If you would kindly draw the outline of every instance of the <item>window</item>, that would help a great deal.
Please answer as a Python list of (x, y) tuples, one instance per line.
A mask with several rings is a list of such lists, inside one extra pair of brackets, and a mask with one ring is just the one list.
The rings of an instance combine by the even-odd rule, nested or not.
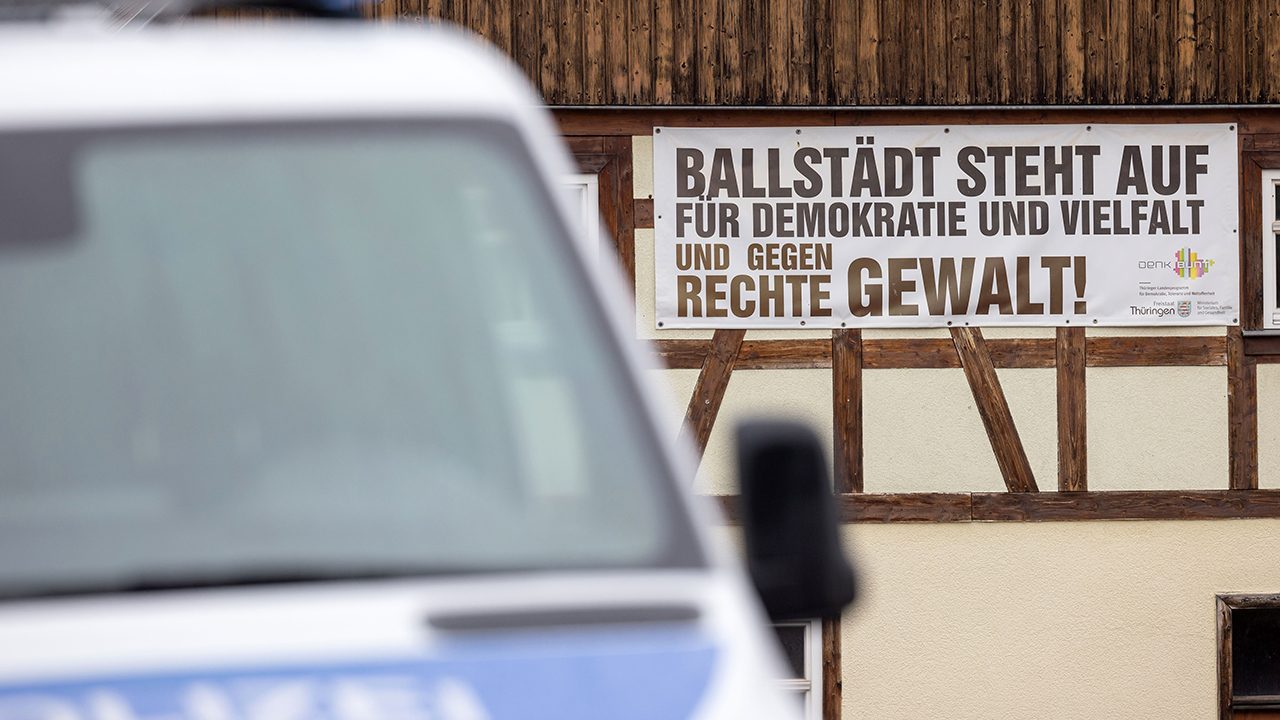
[(807, 720), (819, 720), (822, 716), (822, 624), (820, 620), (775, 623), (774, 628), (786, 661), (787, 675), (781, 682), (786, 691), (794, 694), (801, 703)]
[(1218, 609), (1220, 720), (1280, 720), (1280, 595), (1223, 595), (1218, 597)]
[(0, 132), (0, 174), (27, 173), (29, 182), (49, 181), (38, 202), (7, 203), (0, 227), (0, 392), (7, 420), (0, 424), (0, 596), (106, 591), (137, 587), (598, 567), (697, 567), (699, 547), (647, 427), (628, 412), (636, 397), (563, 243), (564, 231), (514, 131), (497, 124), (351, 122)]
[(560, 186), (575, 211), (575, 217), (581, 222), (580, 227), (589, 246), (598, 258), (602, 236), (599, 212), (599, 177), (593, 173), (578, 173), (565, 176)]
[(1263, 279), (1264, 304), (1263, 309), (1263, 328), (1280, 330), (1280, 271), (1278, 265), (1280, 258), (1277, 248), (1280, 243), (1280, 170), (1263, 170), (1262, 175), (1263, 206), (1262, 211)]

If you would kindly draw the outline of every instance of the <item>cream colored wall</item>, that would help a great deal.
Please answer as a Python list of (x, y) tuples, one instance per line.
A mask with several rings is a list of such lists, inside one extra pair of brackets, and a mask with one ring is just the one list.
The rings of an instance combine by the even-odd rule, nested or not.
[(1258, 365), (1258, 416), (1259, 458), (1259, 486), (1263, 488), (1280, 488), (1280, 365)]
[[(1091, 489), (1191, 489), (1227, 487), (1226, 368), (1210, 368), (1089, 368), (1087, 375), (1089, 485)], [(963, 372), (957, 369), (871, 370), (864, 372), (864, 456), (866, 492), (953, 491), (1002, 491), (1004, 485)], [(698, 487), (710, 493), (732, 492), (731, 438), (733, 422), (747, 415), (777, 413), (810, 421), (831, 446), (831, 372), (824, 370), (737, 371), (733, 374), (699, 474)], [(1057, 487), (1056, 383), (1054, 370), (1006, 369), (997, 372), (1041, 491)], [(636, 334), (646, 338), (710, 338), (710, 330), (657, 330), (654, 320), (654, 234), (652, 229), (636, 230)], [(1267, 388), (1280, 390), (1280, 368), (1260, 367), (1260, 442), (1263, 487), (1280, 485), (1280, 468), (1280, 450), (1265, 441), (1280, 429), (1280, 401), (1274, 407), (1263, 400)], [(636, 198), (653, 196), (652, 137), (633, 137), (633, 185)], [(673, 406), (684, 410), (697, 377), (697, 370), (663, 371)], [(987, 338), (1054, 337), (1053, 328), (986, 328), (983, 332)], [(945, 329), (865, 330), (864, 337), (950, 337)], [(830, 337), (826, 330), (748, 331), (747, 339)], [(1087, 328), (1089, 336), (1172, 334), (1154, 328)], [(1224, 328), (1181, 328), (1179, 335), (1223, 335)], [(682, 414), (673, 413), (671, 433), (677, 432)]]
[(844, 718), (1017, 720), (1048, 719), (1202, 720), (1216, 716), (1215, 594), (1223, 592), (1280, 592), (1280, 520), (1232, 520), (1228, 521), (1166, 521), (854, 525), (846, 527), (846, 538), (862, 574), (864, 597), (845, 617), (842, 637)]

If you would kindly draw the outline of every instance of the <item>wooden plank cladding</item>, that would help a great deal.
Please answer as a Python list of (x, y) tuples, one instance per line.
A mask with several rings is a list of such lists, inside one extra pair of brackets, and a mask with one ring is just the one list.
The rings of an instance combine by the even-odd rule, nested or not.
[[(1204, 490), (1200, 491), (1112, 491), (1013, 493), (931, 493), (841, 494), (837, 500), (842, 523), (1033, 522), (1119, 520), (1196, 520), (1280, 517), (1280, 490)], [(717, 496), (727, 523), (737, 525), (739, 516), (736, 496)]]
[(1103, 4), (1079, 0), (974, 3), (970, 0), (847, 0), (781, 0), (766, 4), (744, 0), (658, 0), (649, 4), (632, 0), (543, 0), (539, 3), (427, 2), (420, 0), (385, 0), (366, 9), (370, 18), (408, 22), (444, 20), (470, 28), (510, 55), (553, 105), (886, 106), (900, 105), (1257, 103), (1280, 101), (1280, 22), (1276, 22), (1275, 0), (1112, 0)]
[[(1085, 364), (1090, 367), (1222, 366), (1227, 365), (1227, 340), (1223, 336), (1136, 337), (1094, 337), (1085, 339)], [(866, 370), (901, 369), (941, 369), (962, 367), (953, 341), (946, 339), (865, 339), (861, 340), (861, 367)], [(831, 341), (824, 339), (807, 340), (745, 340), (735, 362), (735, 369), (789, 369), (830, 368), (832, 362)], [(987, 350), (996, 369), (1056, 368), (1057, 342), (1052, 338), (986, 339)], [(670, 369), (699, 369), (711, 346), (708, 340), (660, 339), (655, 342), (658, 358)]]

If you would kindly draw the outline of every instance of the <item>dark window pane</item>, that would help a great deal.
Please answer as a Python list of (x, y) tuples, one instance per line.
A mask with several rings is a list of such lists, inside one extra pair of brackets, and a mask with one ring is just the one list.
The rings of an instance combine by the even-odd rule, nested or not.
[(789, 678), (805, 679), (805, 627), (797, 625), (781, 625), (774, 628), (791, 672)]
[(1232, 614), (1233, 691), (1235, 696), (1280, 695), (1280, 608), (1235, 610)]

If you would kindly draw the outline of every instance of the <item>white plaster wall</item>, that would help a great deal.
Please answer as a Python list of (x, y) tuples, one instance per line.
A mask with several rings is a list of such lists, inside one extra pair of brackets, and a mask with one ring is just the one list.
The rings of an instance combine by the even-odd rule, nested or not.
[(755, 418), (767, 418), (796, 420), (814, 429), (821, 440), (826, 454), (829, 478), (832, 464), (832, 380), (830, 370), (736, 370), (732, 375), (698, 473), (696, 486), (699, 491), (717, 494), (737, 493), (734, 430), (740, 421)]
[[(1003, 491), (1005, 486), (962, 369), (914, 369), (910, 370), (870, 370), (864, 372), (864, 489), (868, 492), (938, 492)], [(1056, 489), (1056, 384), (1053, 370), (997, 370), (1000, 380), (1040, 489), (1049, 491)]]
[(1261, 364), (1257, 366), (1258, 384), (1258, 426), (1259, 488), (1280, 488), (1280, 365)]
[(1156, 368), (1090, 368), (1086, 371), (1088, 428), (1088, 485), (1093, 490), (1132, 489), (1227, 489), (1228, 483), (1227, 379), (1225, 366), (1184, 368), (1160, 367)]
[(632, 136), (632, 158), (633, 192), (633, 198), (651, 198), (653, 194), (653, 136)]
[(1215, 594), (1222, 592), (1280, 592), (1280, 564), (1263, 560), (1280, 556), (1280, 520), (1233, 520), (1229, 521), (1167, 521), (854, 525), (846, 527), (846, 537), (860, 567), (864, 597), (845, 617), (842, 636), (844, 717), (884, 720), (1026, 720), (1044, 718), (1059, 720), (1202, 720), (1216, 716)]

